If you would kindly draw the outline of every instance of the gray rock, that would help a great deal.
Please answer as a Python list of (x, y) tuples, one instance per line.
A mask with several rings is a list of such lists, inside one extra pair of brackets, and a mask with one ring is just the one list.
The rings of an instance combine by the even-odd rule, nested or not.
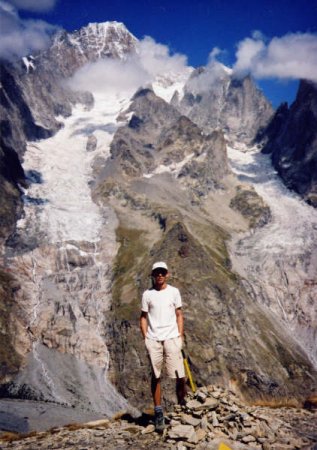
[(207, 431), (201, 428), (196, 431), (197, 439), (198, 443), (199, 442), (205, 439), (207, 435)]
[(216, 412), (214, 411), (212, 411), (212, 423), (213, 427), (218, 427), (219, 425), (219, 423)]
[(198, 392), (196, 396), (196, 397), (199, 401), (204, 402), (206, 400), (207, 396), (207, 394), (203, 392)]
[(186, 445), (182, 442), (177, 442), (176, 446), (176, 450), (186, 450)]
[(169, 437), (173, 439), (180, 439), (185, 440), (191, 443), (197, 443), (198, 441), (197, 435), (193, 426), (191, 425), (177, 425), (173, 427), (168, 431), (168, 437)]
[(96, 150), (97, 144), (97, 139), (95, 135), (89, 135), (87, 139), (86, 149), (88, 152), (92, 152), (92, 151)]
[(209, 397), (205, 400), (204, 405), (205, 407), (206, 405), (209, 409), (213, 409), (215, 408), (219, 405), (219, 401), (211, 397)]
[(202, 404), (198, 401), (194, 399), (187, 402), (186, 401), (186, 406), (187, 408), (197, 410), (201, 405)]
[(184, 425), (185, 424), (191, 425), (195, 427), (201, 423), (201, 419), (200, 418), (196, 418), (191, 415), (187, 414), (182, 414), (181, 417), (181, 421)]
[(208, 421), (207, 416), (205, 416), (201, 419), (200, 426), (201, 428), (205, 430), (208, 430), (209, 426), (209, 422)]
[(145, 428), (143, 429), (141, 433), (143, 434), (147, 434), (152, 433), (155, 431), (155, 426), (151, 424), (149, 425)]
[(252, 435), (246, 435), (248, 436), (244, 436), (241, 440), (243, 441), (241, 442), (248, 443), (255, 442), (256, 440), (256, 438)]
[(197, 405), (192, 408), (196, 411), (216, 409), (218, 407), (219, 403), (217, 400), (209, 397), (207, 397), (203, 404), (200, 403), (197, 407)]

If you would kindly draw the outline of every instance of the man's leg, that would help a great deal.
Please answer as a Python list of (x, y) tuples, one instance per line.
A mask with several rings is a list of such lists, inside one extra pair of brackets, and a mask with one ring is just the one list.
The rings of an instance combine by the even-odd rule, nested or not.
[(179, 405), (183, 405), (185, 401), (186, 391), (186, 378), (184, 377), (180, 378), (177, 378), (176, 381), (176, 392), (178, 403)]
[(161, 403), (161, 382), (160, 378), (163, 361), (163, 344), (162, 342), (146, 339), (145, 342), (152, 368), (151, 389), (154, 405), (155, 406), (159, 406)]
[(178, 337), (164, 341), (166, 357), (166, 367), (169, 378), (176, 378), (176, 392), (178, 404), (183, 404), (186, 394), (186, 382), (184, 366), (182, 352), (181, 354), (182, 346), (182, 337)]
[(160, 406), (161, 404), (161, 380), (160, 378), (156, 378), (154, 374), (152, 374), (151, 387), (152, 394), (153, 398), (154, 406)]
[(160, 377), (163, 360), (163, 343), (161, 342), (147, 340), (147, 347), (151, 361), (152, 369), (151, 390), (154, 404), (155, 418), (155, 429), (161, 433), (164, 429), (165, 425), (165, 421), (163, 411), (161, 404), (161, 381)]
[(154, 405), (155, 419), (154, 418), (155, 423), (155, 427), (156, 431), (163, 432), (163, 431), (165, 427), (165, 421), (164, 416), (163, 409), (161, 405), (161, 382), (160, 378), (156, 378), (154, 374), (152, 374), (151, 387)]

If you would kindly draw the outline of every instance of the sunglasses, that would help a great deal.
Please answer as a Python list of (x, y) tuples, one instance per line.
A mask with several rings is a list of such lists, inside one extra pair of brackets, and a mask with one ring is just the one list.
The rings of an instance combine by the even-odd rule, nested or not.
[(165, 276), (167, 275), (167, 270), (165, 269), (157, 269), (152, 272), (152, 276), (156, 277), (160, 275)]

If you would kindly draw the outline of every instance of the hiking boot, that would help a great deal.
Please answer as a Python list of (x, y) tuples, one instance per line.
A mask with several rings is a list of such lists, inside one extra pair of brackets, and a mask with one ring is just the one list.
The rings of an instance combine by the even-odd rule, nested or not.
[(155, 430), (161, 432), (164, 430), (165, 426), (165, 422), (164, 415), (162, 411), (160, 411), (155, 413), (155, 417), (154, 422), (155, 426)]

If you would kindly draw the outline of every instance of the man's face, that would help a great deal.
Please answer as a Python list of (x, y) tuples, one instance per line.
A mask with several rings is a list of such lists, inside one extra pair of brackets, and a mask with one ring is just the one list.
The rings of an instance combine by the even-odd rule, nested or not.
[(157, 268), (152, 272), (152, 276), (154, 280), (154, 282), (156, 286), (160, 286), (165, 284), (168, 277), (168, 272), (166, 269), (162, 268)]

